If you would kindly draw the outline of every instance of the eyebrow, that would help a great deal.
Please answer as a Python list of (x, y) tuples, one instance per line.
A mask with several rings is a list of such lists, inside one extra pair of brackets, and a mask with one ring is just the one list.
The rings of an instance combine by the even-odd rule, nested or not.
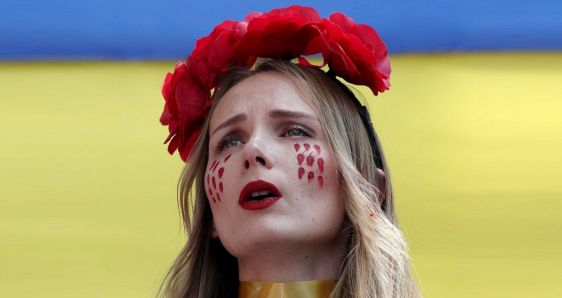
[(212, 134), (221, 129), (239, 122), (246, 120), (247, 117), (246, 114), (238, 114), (231, 117), (219, 125), (213, 130)]
[(306, 113), (294, 111), (286, 110), (280, 110), (276, 109), (269, 112), (269, 116), (273, 118), (300, 118), (317, 119), (314, 115)]
[[(272, 118), (298, 118), (317, 119), (314, 115), (306, 113), (294, 111), (277, 109), (269, 112), (269, 116)], [(231, 117), (219, 125), (213, 130), (212, 135), (213, 135), (219, 130), (245, 120), (247, 119), (246, 114), (238, 114)]]

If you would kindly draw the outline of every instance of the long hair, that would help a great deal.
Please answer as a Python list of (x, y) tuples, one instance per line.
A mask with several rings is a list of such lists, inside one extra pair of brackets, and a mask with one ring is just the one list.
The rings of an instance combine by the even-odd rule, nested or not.
[[(234, 70), (222, 80), (213, 95), (214, 102), (209, 115), (227, 91), (242, 80), (258, 73), (271, 71), (281, 73), (291, 80), (303, 97), (311, 105), (323, 128), (335, 155), (345, 209), (344, 231), (347, 237), (347, 246), (339, 280), (330, 297), (421, 297), (411, 273), (407, 247), (404, 237), (398, 226), (393, 200), (390, 175), (380, 143), (375, 136), (376, 151), (372, 148), (368, 135), (357, 108), (353, 93), (340, 82), (321, 71), (280, 60), (261, 61), (253, 70)], [(203, 179), (208, 159), (209, 125), (210, 115), (180, 177), (178, 202), (188, 240), (170, 269), (160, 289), (161, 297), (236, 297), (238, 292), (238, 267), (236, 258), (229, 254), (219, 240), (211, 238), (212, 216), (210, 206), (205, 192)], [(377, 170), (375, 159), (379, 159), (383, 169)], [(373, 156), (375, 151), (381, 156)], [(380, 170), (386, 174), (381, 175)]]

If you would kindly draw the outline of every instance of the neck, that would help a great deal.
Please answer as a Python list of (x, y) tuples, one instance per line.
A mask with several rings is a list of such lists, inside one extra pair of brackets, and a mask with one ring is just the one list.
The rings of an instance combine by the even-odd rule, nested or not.
[(241, 298), (262, 298), (266, 297), (285, 298), (297, 298), (301, 297), (312, 298), (328, 297), (338, 282), (334, 280), (324, 280), (320, 281), (307, 281), (283, 283), (250, 282), (240, 282), (238, 297)]
[(338, 239), (321, 247), (306, 247), (302, 245), (286, 246), (280, 247), (279, 243), (270, 247), (263, 247), (247, 256), (242, 256), (238, 257), (239, 278), (243, 281), (291, 282), (292, 281), (315, 280), (338, 280), (340, 275), (340, 271), (345, 255), (345, 243), (343, 235), (338, 237), (343, 239)]

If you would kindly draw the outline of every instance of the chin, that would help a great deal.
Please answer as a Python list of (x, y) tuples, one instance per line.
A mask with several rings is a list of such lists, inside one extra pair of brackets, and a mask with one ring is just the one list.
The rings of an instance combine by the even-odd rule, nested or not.
[(255, 222), (243, 229), (235, 236), (231, 234), (222, 241), (225, 248), (235, 257), (250, 257), (262, 254), (268, 254), (277, 252), (281, 253), (286, 251), (308, 247), (323, 246), (331, 244), (337, 238), (341, 231), (337, 226), (333, 229), (313, 229), (310, 223), (297, 222), (284, 220), (276, 220), (273, 216), (268, 218)]

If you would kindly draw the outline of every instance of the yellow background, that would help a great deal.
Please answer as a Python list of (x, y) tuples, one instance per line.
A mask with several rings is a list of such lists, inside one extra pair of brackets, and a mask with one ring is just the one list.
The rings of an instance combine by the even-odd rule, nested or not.
[[(367, 98), (390, 165), (401, 223), (409, 242), (415, 271), (425, 297), (562, 297), (562, 253), (562, 185), (562, 53), (495, 53), (489, 54), (404, 55), (392, 57), (393, 74), (391, 91), (375, 98), (365, 88), (360, 88)], [(176, 204), (176, 185), (182, 165), (178, 156), (169, 156), (163, 143), (168, 131), (157, 122), (164, 104), (160, 89), (165, 73), (173, 70), (175, 61), (157, 62), (29, 62), (0, 64), (0, 297), (152, 297), (183, 241)]]

